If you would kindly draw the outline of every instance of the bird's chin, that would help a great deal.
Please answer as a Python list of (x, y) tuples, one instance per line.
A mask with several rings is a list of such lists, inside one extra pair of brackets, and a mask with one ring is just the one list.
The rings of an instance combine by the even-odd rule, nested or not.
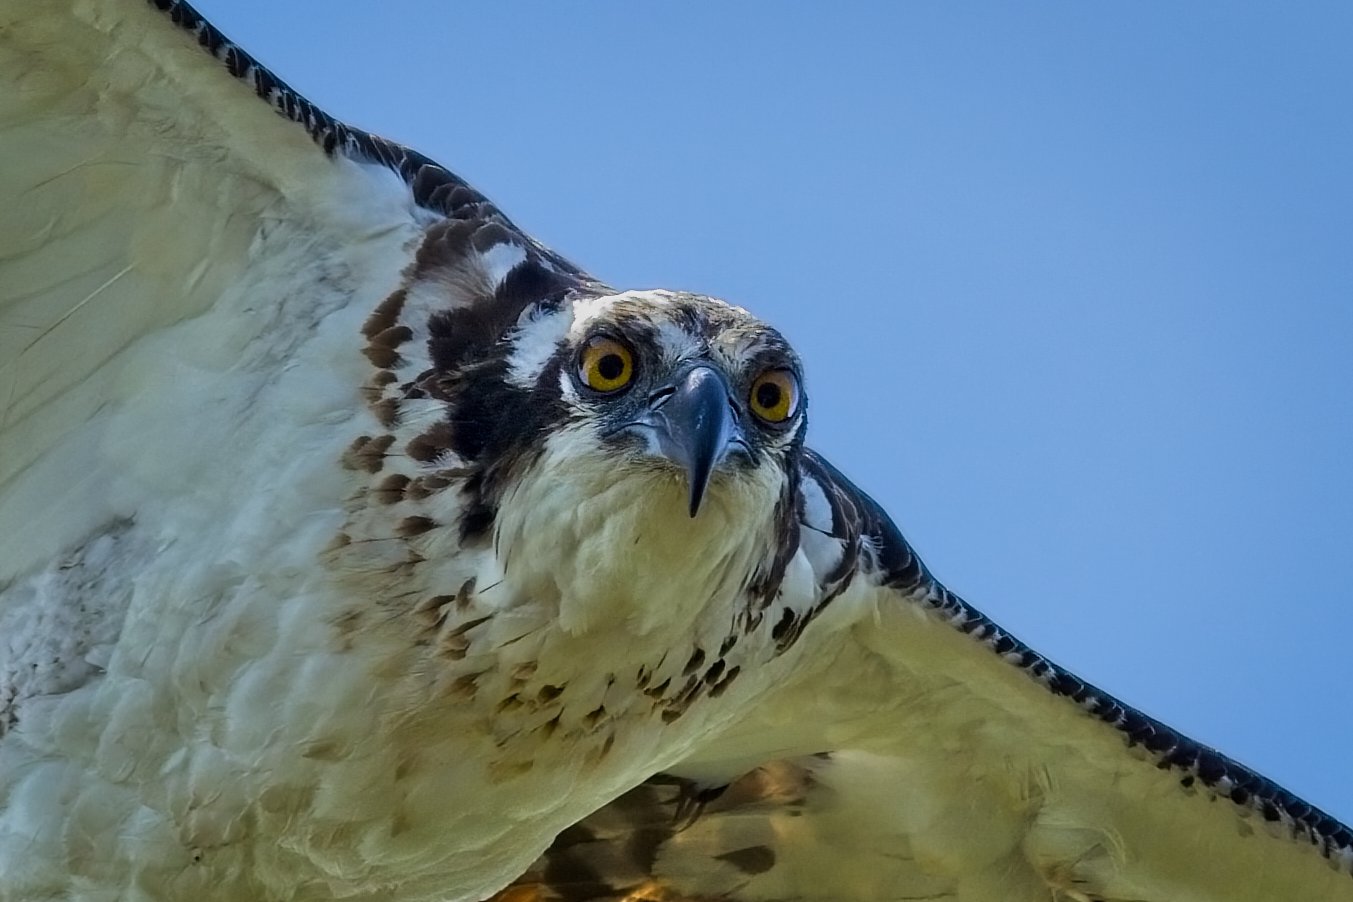
[(753, 459), (749, 447), (740, 435), (731, 438), (712, 455), (713, 465), (702, 474), (687, 455), (674, 452), (671, 441), (664, 441), (660, 430), (646, 422), (630, 422), (612, 431), (606, 438), (626, 444), (625, 466), (631, 472), (644, 475), (664, 490), (669, 486), (677, 484), (684, 493), (688, 518), (696, 517), (705, 505), (712, 502), (716, 495), (724, 496), (725, 502), (729, 493), (735, 493), (739, 482), (745, 480)]
[[(684, 467), (663, 456), (643, 454), (634, 458), (623, 467), (616, 467), (617, 479), (633, 480), (646, 487), (640, 497), (642, 503), (651, 503), (656, 513), (660, 510), (664, 515), (680, 513), (680, 521), (672, 521), (673, 528), (681, 528), (681, 521), (690, 522), (691, 485), (689, 475)], [(733, 508), (747, 505), (751, 500), (749, 494), (755, 491), (757, 482), (742, 461), (724, 461), (711, 472), (702, 494), (698, 511), (693, 515), (696, 520), (702, 519), (706, 513), (715, 510), (728, 512)]]

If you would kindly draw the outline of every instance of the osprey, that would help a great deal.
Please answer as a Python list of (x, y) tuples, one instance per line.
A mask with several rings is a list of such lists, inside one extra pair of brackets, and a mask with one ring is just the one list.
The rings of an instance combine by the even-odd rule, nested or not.
[(1353, 831), (1265, 778), (1116, 700), (1035, 652), (935, 581), (879, 506), (804, 444), (809, 410), (801, 362), (781, 334), (742, 309), (700, 294), (615, 290), (521, 232), (488, 200), (426, 156), (333, 120), (176, 0), (7, 0), (0, 9), (0, 248), (0, 887), (0, 899), (280, 899), (1175, 900), (1353, 899)]

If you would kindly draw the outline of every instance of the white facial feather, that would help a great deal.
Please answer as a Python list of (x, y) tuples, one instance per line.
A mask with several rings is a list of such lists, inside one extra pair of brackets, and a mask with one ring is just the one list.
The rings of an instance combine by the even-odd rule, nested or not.
[(584, 298), (573, 302), (573, 319), (568, 334), (573, 340), (579, 340), (584, 337), (594, 321), (612, 307), (621, 298), (635, 294), (631, 293)]
[(523, 315), (523, 320), (510, 339), (514, 349), (508, 360), (508, 380), (514, 385), (523, 389), (529, 389), (534, 386), (545, 366), (565, 339), (574, 318), (571, 309), (566, 307), (560, 310), (543, 313), (535, 312), (530, 308)]

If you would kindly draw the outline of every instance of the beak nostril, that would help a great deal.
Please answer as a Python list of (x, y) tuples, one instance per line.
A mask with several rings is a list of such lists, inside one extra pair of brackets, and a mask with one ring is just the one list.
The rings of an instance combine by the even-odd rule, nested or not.
[(676, 386), (667, 386), (652, 393), (648, 399), (650, 408), (655, 409), (659, 407), (672, 397), (676, 391)]

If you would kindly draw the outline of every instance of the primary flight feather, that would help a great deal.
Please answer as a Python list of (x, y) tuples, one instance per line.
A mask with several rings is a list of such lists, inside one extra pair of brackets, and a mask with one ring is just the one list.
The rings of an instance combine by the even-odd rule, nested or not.
[(810, 411), (801, 361), (784, 337), (744, 309), (695, 293), (614, 289), (524, 234), (482, 195), (425, 156), (338, 122), (306, 101), (181, 2), (21, 2), (0, 7), (0, 318), (0, 899), (657, 899), (1252, 900), (1353, 898), (1353, 832), (1277, 785), (1104, 694), (1038, 655), (936, 582), (877, 505), (804, 443)]

